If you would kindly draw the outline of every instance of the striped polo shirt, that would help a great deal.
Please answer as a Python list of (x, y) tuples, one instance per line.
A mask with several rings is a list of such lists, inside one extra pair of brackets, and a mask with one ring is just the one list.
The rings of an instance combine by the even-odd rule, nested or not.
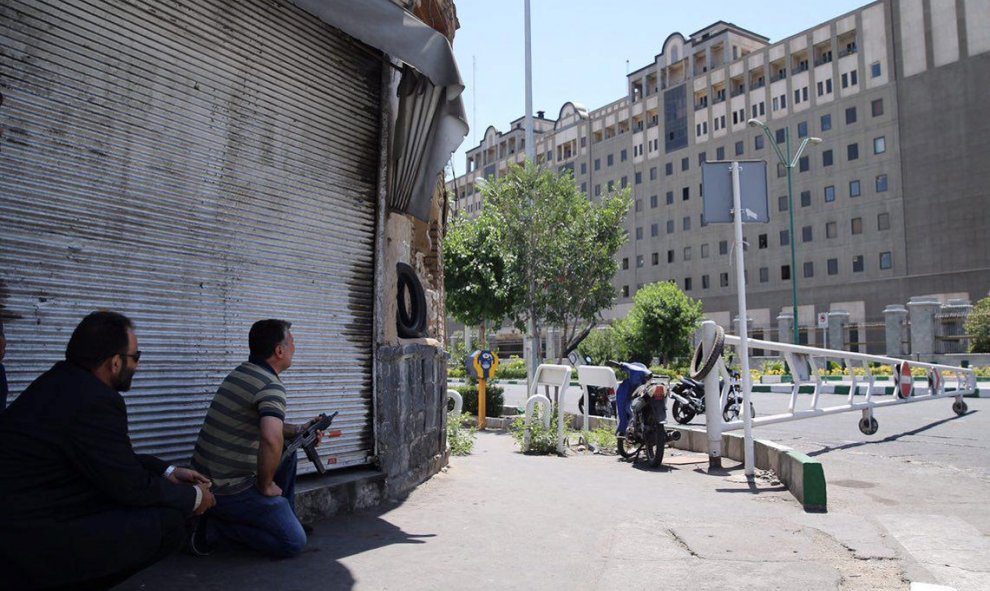
[(198, 437), (192, 460), (192, 467), (213, 480), (213, 493), (221, 495), (236, 494), (255, 484), (260, 440), (260, 417), (271, 416), (284, 420), (286, 407), (286, 395), (284, 387), (277, 375), (268, 368), (248, 361), (242, 364), (231, 372), (222, 383), (213, 399)]

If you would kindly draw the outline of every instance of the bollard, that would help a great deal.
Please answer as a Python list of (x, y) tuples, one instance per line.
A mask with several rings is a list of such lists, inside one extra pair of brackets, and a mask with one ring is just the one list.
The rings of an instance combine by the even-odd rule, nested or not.
[[(706, 414), (706, 429), (708, 438), (709, 460), (709, 468), (722, 468), (721, 460), (722, 454), (721, 445), (722, 439), (720, 430), (716, 427), (722, 423), (720, 403), (720, 392), (718, 386), (718, 371), (712, 369), (704, 379)], [(709, 355), (716, 337), (717, 326), (715, 322), (705, 320), (702, 324), (702, 349), (705, 359)]]

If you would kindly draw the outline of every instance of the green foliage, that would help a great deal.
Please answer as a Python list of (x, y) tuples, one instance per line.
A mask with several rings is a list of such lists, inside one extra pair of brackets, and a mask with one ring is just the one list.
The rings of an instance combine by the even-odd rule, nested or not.
[(977, 353), (990, 353), (990, 297), (986, 297), (976, 303), (970, 313), (965, 323), (965, 332), (971, 337), (970, 344), (970, 352)]
[(466, 378), (466, 373), (465, 364), (468, 353), (463, 341), (459, 341), (453, 345), (449, 351), (448, 370), (447, 372), (448, 378)]
[(593, 365), (604, 365), (607, 360), (622, 361), (624, 356), (621, 349), (621, 344), (614, 328), (607, 326), (592, 330), (577, 348), (582, 355), (591, 357)]
[[(501, 416), (504, 399), (503, 394), (504, 388), (489, 383), (486, 387), (486, 403), (485, 416), (490, 417), (497, 417)], [(461, 395), (463, 403), (462, 410), (466, 413), (476, 417), (478, 413), (478, 395), (479, 387), (475, 383), (454, 388)]]
[(614, 455), (617, 451), (617, 439), (614, 429), (605, 427), (601, 427), (591, 431), (582, 431), (582, 437), (597, 453), (609, 455)]
[(470, 414), (465, 413), (458, 417), (449, 412), (447, 426), (447, 441), (453, 455), (460, 456), (464, 456), (468, 455), (472, 452), (476, 437), (477, 429), (469, 424), (472, 418)]
[(513, 356), (506, 360), (501, 361), (496, 375), (500, 379), (525, 379), (527, 374), (525, 364), (525, 360), (521, 358)]
[[(572, 339), (578, 325), (595, 322), (601, 311), (613, 305), (615, 294), (611, 281), (618, 269), (615, 255), (627, 238), (623, 221), (631, 203), (627, 191), (608, 194), (595, 204), (579, 191), (570, 173), (561, 174), (528, 162), (524, 167), (512, 167), (507, 175), (481, 187), (485, 205), (479, 217), (472, 221), (460, 221), (454, 234), (463, 233), (465, 238), (451, 237), (450, 257), (445, 243), (445, 267), (448, 271), (448, 309), (466, 319), (473, 320), (482, 316), (480, 311), (462, 301), (477, 296), (484, 300), (499, 301), (499, 306), (485, 307), (484, 317), (495, 319), (502, 311), (523, 331), (530, 318), (540, 325), (555, 325), (563, 328), (565, 341)], [(472, 250), (482, 250), (481, 263), (474, 260)], [(460, 230), (472, 224), (480, 228), (476, 231)], [(504, 284), (498, 291), (495, 286), (497, 275)], [(496, 257), (504, 262), (500, 267), (495, 261)], [(452, 284), (449, 273), (456, 277)]]
[[(549, 455), (557, 453), (557, 406), (554, 404), (549, 427), (545, 427), (542, 420), (544, 413), (543, 407), (538, 405), (534, 408), (534, 415), (528, 428), (531, 434), (529, 449), (524, 452), (533, 455)], [(524, 444), (526, 429), (524, 416), (515, 420), (510, 428), (510, 433), (521, 449)], [(573, 431), (570, 427), (570, 416), (565, 419), (564, 438), (568, 437)]]
[(684, 294), (673, 281), (648, 284), (636, 292), (632, 309), (625, 320), (617, 324), (615, 329), (626, 353), (627, 361), (637, 361), (648, 365), (654, 356), (665, 360), (687, 357), (691, 352), (691, 338), (702, 316), (702, 303)]

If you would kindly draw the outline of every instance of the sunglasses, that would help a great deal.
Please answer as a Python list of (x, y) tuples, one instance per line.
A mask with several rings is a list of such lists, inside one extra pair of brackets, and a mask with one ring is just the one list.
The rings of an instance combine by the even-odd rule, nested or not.
[(132, 358), (136, 363), (139, 362), (142, 352), (139, 350), (132, 354), (130, 353), (121, 353), (120, 355), (123, 357), (128, 358)]

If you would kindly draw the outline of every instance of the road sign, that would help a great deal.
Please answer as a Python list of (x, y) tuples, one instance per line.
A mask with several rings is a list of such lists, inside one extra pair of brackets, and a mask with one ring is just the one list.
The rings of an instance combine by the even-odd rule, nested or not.
[(823, 329), (828, 328), (828, 314), (824, 312), (820, 312), (822, 313), (818, 313), (817, 320), (817, 324), (818, 328), (822, 328)]
[[(732, 213), (733, 205), (731, 162), (721, 161), (713, 161), (702, 164), (703, 180), (703, 220), (704, 224), (715, 223), (732, 223), (733, 219)], [(761, 222), (765, 223), (769, 221), (769, 209), (767, 193), (767, 163), (763, 161), (739, 161), (739, 171), (741, 208), (744, 214), (741, 220), (745, 223)]]
[(903, 361), (897, 367), (894, 375), (895, 383), (895, 394), (902, 399), (908, 399), (913, 393), (913, 379), (908, 361)]

